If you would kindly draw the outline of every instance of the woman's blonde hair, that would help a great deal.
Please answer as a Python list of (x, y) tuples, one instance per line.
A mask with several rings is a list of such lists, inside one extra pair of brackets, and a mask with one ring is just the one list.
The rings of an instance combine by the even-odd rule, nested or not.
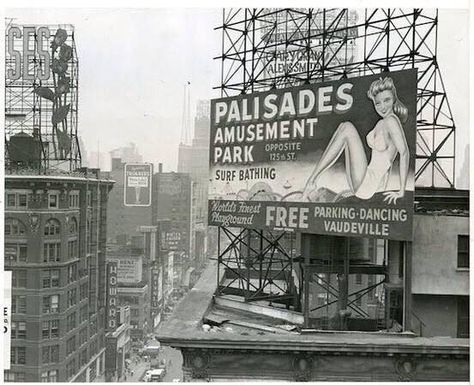
[(403, 124), (406, 122), (408, 115), (408, 109), (398, 98), (395, 85), (390, 77), (378, 79), (372, 82), (367, 93), (368, 98), (374, 102), (376, 95), (383, 91), (390, 90), (394, 98), (393, 110)]

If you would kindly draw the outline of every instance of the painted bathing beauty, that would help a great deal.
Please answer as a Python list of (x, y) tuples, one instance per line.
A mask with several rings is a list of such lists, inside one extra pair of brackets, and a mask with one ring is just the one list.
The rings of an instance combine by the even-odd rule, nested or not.
[[(368, 162), (363, 143), (355, 126), (350, 122), (341, 123), (333, 135), (320, 160), (306, 183), (303, 193), (303, 201), (310, 201), (310, 194), (319, 188), (318, 183), (320, 175), (333, 166), (343, 151), (345, 158), (345, 173), (352, 194), (361, 199), (370, 199), (377, 191), (384, 191), (384, 201), (395, 204), (398, 199), (403, 198), (406, 186), (409, 163), (409, 151), (402, 124), (406, 122), (408, 114), (408, 110), (398, 98), (395, 86), (391, 77), (385, 77), (372, 82), (367, 93), (368, 98), (372, 100), (375, 110), (381, 118), (376, 124), (373, 130), (368, 133), (366, 137), (367, 143), (371, 150), (370, 162)], [(400, 186), (398, 191), (385, 191), (392, 166), (398, 153), (400, 157)]]

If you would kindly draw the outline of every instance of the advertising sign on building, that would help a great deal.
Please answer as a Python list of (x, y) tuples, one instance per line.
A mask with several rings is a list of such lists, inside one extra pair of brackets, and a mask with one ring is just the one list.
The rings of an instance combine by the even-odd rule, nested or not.
[[(358, 37), (357, 18), (357, 11), (348, 11), (347, 18), (339, 19), (336, 10), (323, 13), (315, 12), (308, 23), (285, 22), (283, 13), (277, 8), (267, 8), (266, 22), (262, 23), (261, 38), (267, 45), (264, 55), (263, 73), (266, 79), (275, 79), (287, 75), (291, 77), (284, 80), (295, 86), (304, 82), (299, 76), (292, 79), (291, 75), (299, 74), (316, 71), (324, 64), (342, 65), (344, 63), (351, 63), (357, 58), (357, 46), (354, 41)], [(286, 44), (290, 35), (293, 41), (309, 38), (311, 50), (307, 50), (306, 45), (296, 44)], [(342, 43), (344, 49), (340, 49)], [(327, 42), (331, 38), (331, 43)]]
[(131, 283), (131, 284), (140, 282), (142, 279), (142, 256), (125, 256), (123, 257), (113, 257), (113, 259), (117, 264), (117, 276), (118, 282), (123, 283)]
[(154, 310), (159, 309), (162, 297), (162, 266), (153, 266), (151, 270), (151, 309)]
[(134, 164), (126, 163), (124, 170), (124, 206), (151, 206), (152, 182), (152, 164)]
[(412, 240), (416, 125), (416, 105), (417, 71), (413, 69), (295, 87), (213, 100), (211, 105), (209, 225), (292, 231), (309, 233), (404, 240)]
[(165, 250), (174, 251), (179, 249), (181, 244), (181, 232), (177, 231), (169, 230), (167, 231), (162, 231), (161, 233), (162, 245), (163, 250)]
[(8, 29), (7, 36), (7, 53), (10, 59), (7, 65), (6, 76), (8, 80), (17, 80), (21, 78), (24, 80), (48, 80), (51, 75), (51, 58), (50, 49), (51, 39), (53, 39), (55, 34), (46, 26), (23, 26), (13, 25)]
[(117, 298), (117, 261), (108, 261), (107, 264), (107, 284), (106, 307), (106, 331), (112, 331), (116, 329), (117, 325), (117, 305), (118, 307)]

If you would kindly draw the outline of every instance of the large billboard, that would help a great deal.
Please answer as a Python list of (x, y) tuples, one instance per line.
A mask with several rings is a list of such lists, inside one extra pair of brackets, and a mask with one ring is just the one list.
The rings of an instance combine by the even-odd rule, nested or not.
[(152, 164), (136, 164), (126, 163), (124, 170), (124, 206), (132, 206), (145, 207), (151, 205), (152, 185)]
[(412, 240), (416, 125), (416, 105), (417, 71), (412, 69), (276, 90), (213, 100), (211, 106), (209, 211), (209, 225), (275, 230), (297, 231), (310, 233), (405, 240)]

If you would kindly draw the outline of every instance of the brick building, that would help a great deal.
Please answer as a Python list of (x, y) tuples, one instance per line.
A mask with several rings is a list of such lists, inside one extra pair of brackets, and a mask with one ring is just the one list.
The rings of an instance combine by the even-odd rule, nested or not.
[(105, 255), (108, 194), (113, 185), (112, 181), (101, 177), (99, 170), (81, 169), (81, 172), (65, 173), (54, 175), (11, 174), (5, 176), (5, 270), (12, 271), (12, 318), (11, 369), (5, 372), (5, 380), (17, 382), (42, 382), (93, 381), (104, 372), (105, 330)]

